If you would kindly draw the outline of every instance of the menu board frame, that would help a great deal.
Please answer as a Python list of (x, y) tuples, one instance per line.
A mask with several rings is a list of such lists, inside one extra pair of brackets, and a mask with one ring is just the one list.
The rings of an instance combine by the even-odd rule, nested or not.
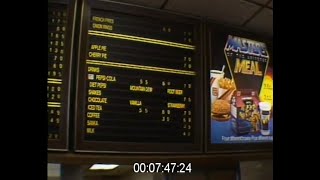
[(218, 47), (213, 47), (212, 42), (212, 33), (222, 33), (250, 39), (257, 41), (266, 43), (269, 53), (270, 57), (269, 64), (272, 65), (273, 61), (272, 42), (273, 44), (272, 38), (270, 38), (255, 34), (239, 28), (224, 25), (220, 25), (213, 23), (209, 20), (205, 24), (204, 30), (205, 30), (204, 36), (205, 50), (206, 57), (204, 67), (204, 101), (205, 128), (205, 149), (206, 153), (228, 153), (251, 152), (268, 152), (272, 151), (273, 147), (273, 142), (250, 143), (236, 143), (222, 144), (218, 143), (212, 144), (211, 141), (211, 111), (210, 88), (210, 71), (211, 63), (214, 63), (215, 59), (212, 57), (214, 56), (212, 50), (214, 48), (221, 48), (221, 53), (225, 53), (223, 50), (224, 46)]
[[(203, 95), (203, 79), (202, 75), (203, 69), (203, 52), (201, 34), (203, 28), (201, 20), (193, 17), (189, 17), (171, 13), (161, 10), (120, 3), (84, 0), (82, 6), (81, 22), (79, 40), (78, 55), (77, 59), (78, 63), (77, 70), (77, 85), (76, 96), (75, 127), (75, 141), (74, 148), (76, 152), (90, 152), (113, 153), (199, 153), (203, 151), (203, 109), (202, 105), (203, 103), (202, 99)], [(198, 64), (195, 70), (197, 73), (197, 79), (195, 91), (196, 91), (194, 101), (196, 101), (195, 114), (196, 119), (194, 119), (194, 143), (151, 143), (129, 142), (113, 142), (85, 141), (84, 136), (85, 94), (84, 90), (85, 84), (85, 62), (87, 47), (87, 36), (89, 20), (89, 16), (91, 8), (128, 14), (135, 16), (149, 17), (181, 23), (194, 24), (195, 44), (197, 49), (195, 55)]]
[(52, 139), (48, 139), (47, 150), (50, 151), (69, 151), (69, 142), (70, 106), (71, 99), (70, 98), (70, 94), (72, 83), (72, 75), (73, 53), (73, 45), (75, 21), (75, 9), (77, 0), (48, 0), (48, 3), (63, 4), (68, 6), (67, 15), (67, 25), (66, 29), (65, 48), (65, 61), (62, 80), (63, 84), (61, 88), (65, 90), (62, 93), (62, 98), (61, 102), (64, 102), (61, 113), (62, 116), (60, 124), (59, 131), (60, 138), (57, 140)]

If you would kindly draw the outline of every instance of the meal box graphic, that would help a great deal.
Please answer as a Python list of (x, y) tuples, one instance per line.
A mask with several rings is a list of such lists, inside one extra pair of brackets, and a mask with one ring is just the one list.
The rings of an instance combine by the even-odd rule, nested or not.
[(259, 131), (260, 129), (260, 116), (258, 108), (259, 104), (259, 97), (257, 96), (257, 92), (253, 90), (237, 90), (233, 96), (232, 95), (231, 104), (231, 118), (232, 128), (234, 132), (238, 135), (242, 135), (247, 134), (251, 132), (254, 133)]
[(267, 68), (269, 60), (269, 56), (264, 43), (229, 35), (227, 42), (225, 46), (224, 51), (227, 63), (229, 67), (230, 73), (235, 84), (236, 90), (233, 95), (231, 101), (231, 118), (232, 128), (234, 132), (238, 135), (242, 135), (250, 133), (255, 133), (260, 131), (260, 116), (258, 107), (260, 102), (259, 95)]

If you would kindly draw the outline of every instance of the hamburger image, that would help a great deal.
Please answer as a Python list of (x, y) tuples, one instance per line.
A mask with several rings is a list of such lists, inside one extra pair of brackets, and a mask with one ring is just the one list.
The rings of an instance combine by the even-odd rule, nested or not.
[(212, 118), (219, 121), (226, 121), (230, 119), (231, 118), (230, 111), (231, 106), (229, 102), (225, 100), (219, 99), (213, 103), (211, 111)]

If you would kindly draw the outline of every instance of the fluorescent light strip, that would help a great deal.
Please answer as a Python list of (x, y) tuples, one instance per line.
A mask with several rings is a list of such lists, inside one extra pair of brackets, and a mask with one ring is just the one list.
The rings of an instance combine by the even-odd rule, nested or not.
[(114, 33), (98, 31), (90, 30), (89, 29), (88, 34), (91, 35), (101, 36), (108, 37), (122, 39), (134, 41), (143, 42), (148, 43), (161, 45), (174, 47), (193, 50), (195, 49), (195, 46), (186, 44), (178, 43), (167, 41), (154, 39), (141, 37), (129, 35), (120, 34)]
[(62, 82), (62, 79), (48, 78), (46, 79), (49, 81), (58, 81)]
[(49, 81), (46, 83), (51, 84), (62, 84), (62, 82), (53, 81)]
[(98, 61), (92, 60), (86, 60), (87, 64), (101, 65), (106, 66), (117, 67), (131, 69), (136, 69), (150, 71), (162, 72), (178, 74), (189, 75), (195, 75), (197, 74), (193, 71), (188, 71), (178, 70), (174, 69), (164, 68), (149, 66), (136, 65), (130, 64), (121, 63), (109, 62)]
[(53, 104), (60, 105), (62, 103), (58, 102), (47, 102), (47, 104)]
[(95, 164), (91, 166), (90, 169), (91, 170), (111, 170), (116, 168), (120, 165), (112, 164)]
[(61, 105), (51, 105), (49, 104), (46, 106), (51, 107), (61, 107)]

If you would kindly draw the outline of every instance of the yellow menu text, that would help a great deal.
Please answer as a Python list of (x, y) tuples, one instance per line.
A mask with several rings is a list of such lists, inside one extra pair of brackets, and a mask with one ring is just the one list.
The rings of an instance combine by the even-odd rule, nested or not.
[(101, 24), (93, 23), (92, 26), (94, 29), (101, 29), (108, 30), (112, 31), (113, 30), (113, 26), (109, 25)]
[(99, 126), (99, 125), (98, 121), (91, 120), (87, 120), (87, 126)]
[(90, 118), (100, 118), (100, 113), (92, 112), (87, 112), (87, 117)]
[(94, 72), (99, 73), (100, 72), (100, 68), (98, 67), (88, 67), (88, 72)]
[(96, 75), (96, 80), (107, 81), (115, 82), (116, 81), (116, 77), (114, 76), (99, 75)]
[(93, 97), (88, 97), (88, 102), (91, 103), (89, 102), (96, 103), (107, 104), (107, 98)]
[(94, 134), (95, 133), (95, 129), (93, 128), (86, 128), (86, 132), (89, 134)]
[(94, 95), (101, 96), (102, 92), (101, 94), (101, 90), (90, 90), (89, 88), (88, 93), (90, 95)]
[(152, 87), (142, 86), (138, 86), (130, 85), (130, 91), (134, 91), (149, 92), (153, 92), (153, 88)]
[(90, 47), (90, 49), (94, 50), (103, 51), (107, 51), (107, 46), (99, 45), (92, 44)]
[(185, 104), (181, 103), (167, 103), (167, 107), (170, 108), (184, 109), (185, 108)]
[(100, 105), (88, 105), (88, 110), (90, 110), (94, 111), (94, 110), (98, 111), (102, 111), (102, 106)]
[(142, 102), (138, 100), (129, 100), (130, 105), (133, 106), (141, 106), (142, 104)]
[(170, 94), (183, 95), (183, 90), (175, 89), (167, 89), (167, 93)]
[(107, 84), (106, 83), (96, 82), (89, 82), (89, 87), (98, 88), (102, 88), (103, 89), (107, 88)]
[(92, 20), (96, 22), (107, 23), (114, 24), (114, 19), (107, 18), (96, 16), (94, 16), (93, 15)]
[(107, 59), (107, 53), (94, 52), (90, 52), (88, 53), (89, 57), (94, 58), (100, 58)]

